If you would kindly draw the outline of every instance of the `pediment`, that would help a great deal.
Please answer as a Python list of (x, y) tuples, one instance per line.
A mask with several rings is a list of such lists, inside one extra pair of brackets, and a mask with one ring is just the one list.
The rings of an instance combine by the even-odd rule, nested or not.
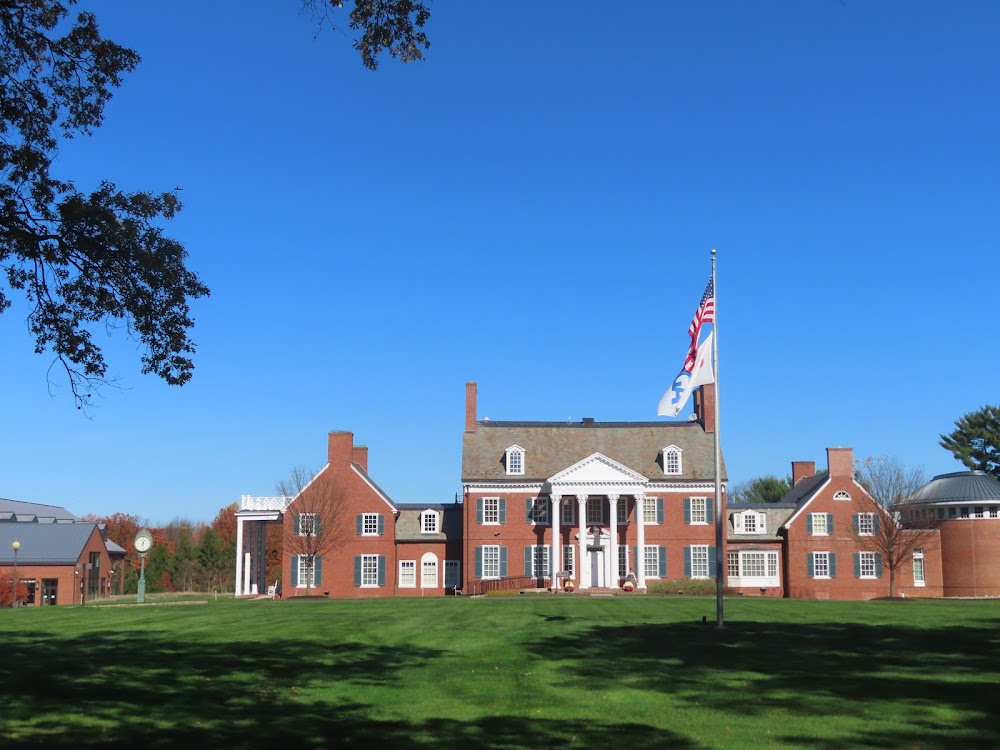
[(625, 486), (634, 487), (640, 485), (645, 485), (648, 481), (646, 477), (624, 465), (598, 452), (572, 465), (552, 476), (547, 482), (554, 487), (571, 486)]

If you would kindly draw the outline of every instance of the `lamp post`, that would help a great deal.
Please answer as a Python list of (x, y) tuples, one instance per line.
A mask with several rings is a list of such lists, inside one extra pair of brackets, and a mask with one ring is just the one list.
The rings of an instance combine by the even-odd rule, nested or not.
[(11, 545), (12, 547), (14, 559), (13, 578), (12, 603), (12, 608), (16, 608), (17, 604), (17, 555), (20, 547), (20, 543), (18, 540), (14, 540)]

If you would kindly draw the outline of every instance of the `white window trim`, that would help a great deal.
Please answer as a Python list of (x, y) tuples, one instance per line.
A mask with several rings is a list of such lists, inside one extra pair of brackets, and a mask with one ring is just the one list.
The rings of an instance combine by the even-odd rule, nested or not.
[[(486, 526), (499, 525), (499, 513), (500, 499), (497, 495), (496, 497), (482, 497), (483, 507), (483, 520), (482, 525)], [(497, 520), (493, 521), (487, 520), (488, 506), (491, 503), (495, 504), (495, 508), (494, 512)]]
[[(813, 569), (814, 571), (813, 580), (831, 580), (831, 576), (829, 575), (830, 567), (829, 562), (831, 553), (828, 551), (815, 551), (808, 554), (813, 555)], [(817, 564), (817, 555), (825, 555), (826, 565), (826, 575), (820, 575), (816, 574)]]
[(561, 525), (576, 526), (577, 510), (578, 503), (575, 498), (564, 498), (560, 501), (562, 502), (561, 517)]
[[(526, 453), (525, 449), (517, 445), (509, 446), (505, 451), (505, 466), (507, 475), (514, 476), (523, 476), (525, 473), (525, 461)], [(516, 455), (518, 458), (518, 466), (512, 468), (512, 457)]]
[[(708, 497), (689, 497), (690, 521), (690, 525), (707, 525)], [(702, 520), (695, 520), (695, 502), (698, 501), (702, 504), (701, 511)]]
[[(500, 553), (501, 545), (482, 545), (482, 575), (481, 580), (500, 580), (501, 565), (500, 567), (501, 556)], [(495, 561), (496, 575), (487, 574), (487, 551), (494, 553), (493, 559)]]
[[(416, 560), (399, 560), (399, 588), (416, 588)], [(404, 583), (403, 572), (404, 566), (409, 566), (413, 577), (411, 583)]]
[[(914, 587), (926, 587), (926, 569), (925, 556), (922, 549), (915, 549), (913, 552), (913, 561), (914, 583)], [(921, 577), (917, 579), (917, 561), (920, 560), (920, 567)]]
[[(828, 519), (828, 514), (824, 512), (825, 513), (813, 513), (809, 514), (812, 518), (812, 536), (830, 536), (831, 531), (830, 530), (827, 523)], [(821, 532), (816, 531), (817, 521), (818, 518), (822, 518), (822, 523), (824, 530)]]
[[(378, 588), (378, 561), (379, 555), (375, 554), (363, 554), (361, 557), (362, 570), (361, 568), (361, 588)], [(374, 561), (374, 583), (366, 583), (365, 580), (367, 568), (365, 563), (372, 560)]]
[[(435, 534), (439, 533), (440, 527), (440, 517), (437, 511), (429, 510), (422, 511), (420, 515), (420, 525), (422, 534)], [(434, 528), (431, 530), (426, 529), (426, 518), (434, 518)]]
[[(728, 550), (727, 569), (728, 585), (732, 587), (780, 587), (780, 561), (777, 550)], [(746, 565), (744, 560), (751, 555), (764, 555), (765, 574), (761, 576), (743, 575)], [(735, 575), (730, 572), (731, 561), (735, 554), (737, 565), (737, 571)], [(771, 568), (772, 559), (774, 563), (775, 575), (768, 575), (766, 571)]]
[(533, 525), (537, 524), (546, 525), (550, 524), (550, 499), (547, 497), (533, 497), (532, 501), (531, 522)]
[[(420, 585), (421, 589), (435, 589), (439, 588), (440, 578), (440, 568), (437, 556), (434, 553), (428, 552), (421, 557), (420, 566)], [(431, 585), (427, 585), (426, 578), (426, 570), (431, 563), (433, 566), (433, 581)]]
[[(692, 580), (702, 580), (709, 579), (712, 573), (710, 564), (710, 560), (708, 552), (710, 545), (690, 545), (689, 550), (690, 555), (691, 577)], [(695, 550), (704, 551), (704, 557), (705, 573), (701, 575), (695, 573)]]
[(851, 501), (851, 495), (845, 491), (841, 490), (835, 493), (832, 500), (839, 501)]
[[(318, 513), (302, 513), (298, 514), (299, 532), (298, 536), (304, 537), (309, 536), (315, 536), (315, 523)], [(309, 530), (305, 531), (305, 524), (303, 523), (307, 518), (309, 521)]]
[[(864, 551), (859, 552), (859, 579), (869, 580), (873, 580), (877, 579), (876, 552)], [(870, 561), (871, 573), (867, 574), (864, 572), (866, 559)]]
[[(642, 563), (646, 581), (652, 579), (659, 580), (659, 556), (660, 550), (659, 545), (645, 545), (642, 549)], [(653, 563), (652, 568), (653, 572), (651, 574), (649, 562)]]
[[(362, 513), (362, 536), (378, 536), (378, 518), (379, 514), (375, 513)], [(369, 520), (373, 521), (373, 531), (368, 531)]]
[(653, 525), (657, 525), (657, 497), (645, 497), (642, 504), (642, 511), (645, 526)]
[(314, 556), (312, 569), (310, 570), (306, 567), (307, 555), (298, 555), (298, 571), (296, 588), (300, 588), (304, 589), (314, 587), (315, 585), (312, 580), (315, 576), (315, 560), (321, 557), (318, 555)]
[[(749, 510), (735, 513), (734, 526), (736, 533), (752, 535), (763, 535), (767, 533), (766, 526), (766, 515), (757, 511)], [(748, 516), (754, 518), (755, 522), (755, 529), (752, 531), (747, 531), (745, 527)]]
[[(858, 514), (858, 536), (865, 536), (869, 537), (874, 535), (875, 514), (871, 512), (863, 512)], [(863, 526), (862, 519), (865, 519), (869, 530), (864, 531), (862, 530)]]
[[(679, 447), (675, 445), (671, 445), (664, 448), (662, 452), (663, 458), (663, 467), (664, 475), (671, 476), (677, 476), (683, 474), (683, 457), (682, 459), (683, 450)], [(677, 465), (675, 470), (670, 470), (669, 463), (669, 456), (675, 453), (677, 461)]]

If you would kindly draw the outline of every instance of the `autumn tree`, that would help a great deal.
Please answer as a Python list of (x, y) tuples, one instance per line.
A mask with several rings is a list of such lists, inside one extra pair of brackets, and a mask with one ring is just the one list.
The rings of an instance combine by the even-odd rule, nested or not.
[(204, 573), (209, 589), (222, 592), (233, 590), (232, 581), (234, 574), (234, 552), (222, 539), (219, 533), (214, 527), (210, 527), (204, 532), (198, 551), (198, 561)]
[(289, 479), (278, 482), (276, 487), (279, 495), (292, 499), (287, 511), (291, 518), (285, 520), (283, 538), (285, 550), (299, 559), (299, 581), (304, 577), (307, 596), (311, 595), (313, 583), (321, 578), (322, 556), (331, 554), (345, 543), (349, 537), (346, 491), (341, 485), (324, 476), (315, 474), (301, 467), (291, 470)]
[(940, 445), (948, 450), (969, 469), (983, 471), (1000, 480), (1000, 407), (988, 405), (977, 411), (968, 413), (955, 422), (956, 428), (952, 433), (940, 436)]
[(779, 502), (790, 490), (790, 480), (769, 475), (755, 478), (746, 482), (736, 483), (727, 489), (727, 502), (738, 504), (751, 504)]
[(889, 575), (889, 595), (895, 597), (897, 571), (912, 559), (914, 551), (938, 539), (938, 521), (914, 505), (915, 492), (927, 482), (922, 469), (906, 467), (897, 459), (885, 455), (865, 458), (855, 464), (855, 479), (867, 492), (861, 495), (862, 513), (856, 514), (852, 523), (851, 533), (862, 550), (877, 553)]

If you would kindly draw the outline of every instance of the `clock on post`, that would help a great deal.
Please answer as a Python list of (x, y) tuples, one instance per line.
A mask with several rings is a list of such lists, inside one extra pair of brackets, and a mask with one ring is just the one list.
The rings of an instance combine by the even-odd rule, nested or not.
[(144, 568), (144, 564), (146, 553), (151, 549), (153, 542), (152, 536), (149, 530), (143, 529), (136, 534), (133, 544), (135, 548), (139, 553), (141, 563), (140, 574), (137, 591), (137, 603), (144, 603), (145, 589)]

